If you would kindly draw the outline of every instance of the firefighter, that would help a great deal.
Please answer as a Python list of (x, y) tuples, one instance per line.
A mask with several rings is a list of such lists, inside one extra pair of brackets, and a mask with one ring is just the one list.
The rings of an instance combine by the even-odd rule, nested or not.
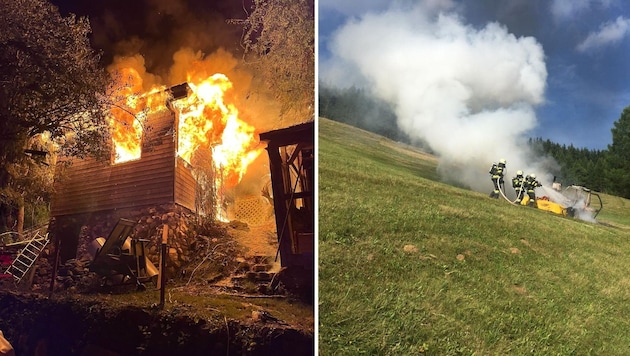
[(492, 198), (498, 199), (500, 195), (500, 186), (504, 185), (503, 175), (504, 177), (504, 172), (506, 165), (506, 159), (501, 159), (498, 164), (494, 163), (491, 168), (489, 172), (494, 186), (494, 190), (488, 195)]
[(525, 179), (525, 183), (524, 186), (526, 190), (528, 197), (529, 197), (528, 206), (535, 207), (536, 207), (536, 201), (535, 188), (540, 187), (542, 187), (542, 183), (541, 185), (536, 179), (536, 175), (532, 173)]
[(516, 198), (515, 203), (520, 204), (521, 201), (524, 195), (524, 187), (525, 179), (523, 175), (523, 171), (519, 170), (516, 176), (512, 178), (512, 185), (514, 189), (516, 194)]

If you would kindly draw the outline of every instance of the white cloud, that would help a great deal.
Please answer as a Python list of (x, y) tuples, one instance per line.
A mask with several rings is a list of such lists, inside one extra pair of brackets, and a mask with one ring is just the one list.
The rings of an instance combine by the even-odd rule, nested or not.
[(552, 0), (550, 6), (550, 10), (554, 18), (561, 21), (574, 20), (578, 16), (585, 13), (594, 6), (598, 6), (604, 8), (608, 8), (618, 3), (618, 0)]
[[(490, 183), (486, 166), (502, 157), (513, 164), (514, 170), (540, 169), (541, 165), (532, 161), (524, 142), (527, 133), (537, 125), (534, 107), (543, 102), (547, 73), (542, 46), (532, 37), (516, 37), (499, 23), (490, 23), (480, 29), (465, 24), (457, 15), (444, 13), (436, 17), (427, 13), (424, 7), (417, 6), (412, 8), (394, 9), (378, 14), (368, 14), (347, 23), (334, 34), (331, 46), (333, 58), (320, 66), (320, 76), (325, 82), (345, 86), (367, 83), (374, 95), (391, 103), (397, 114), (399, 127), (412, 137), (425, 140), (440, 157), (440, 170), (447, 179), (483, 192)], [(538, 170), (539, 177), (544, 172)]]
[(595, 49), (611, 44), (617, 43), (630, 34), (630, 20), (620, 16), (615, 21), (603, 24), (597, 32), (593, 32), (588, 35), (585, 40), (578, 44), (577, 51), (584, 52)]
[(552, 0), (549, 9), (554, 18), (555, 19), (561, 21), (575, 21), (577, 17), (584, 15), (584, 14), (589, 15), (588, 11), (594, 8), (600, 8), (607, 9), (613, 7), (617, 7), (626, 0)]
[(551, 14), (557, 19), (561, 20), (570, 19), (579, 13), (589, 8), (590, 4), (593, 0), (553, 0), (550, 6)]

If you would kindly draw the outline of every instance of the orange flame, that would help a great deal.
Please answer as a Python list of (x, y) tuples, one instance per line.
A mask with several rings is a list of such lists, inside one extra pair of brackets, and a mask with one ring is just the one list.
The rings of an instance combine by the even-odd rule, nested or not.
[(141, 146), (144, 124), (148, 114), (165, 109), (164, 104), (166, 97), (163, 87), (156, 87), (144, 94), (142, 85), (143, 81), (138, 72), (132, 68), (119, 68), (116, 73), (117, 84), (112, 95), (112, 99), (116, 103), (111, 109), (108, 117), (111, 136), (114, 149), (114, 163), (121, 163), (141, 158)]
[(134, 69), (128, 68), (124, 68), (117, 73), (121, 76), (118, 79), (124, 82), (116, 84), (112, 97), (117, 104), (110, 109), (110, 114), (108, 117), (114, 150), (114, 163), (120, 163), (140, 158), (141, 151), (142, 123), (140, 119), (136, 119), (139, 111), (137, 107), (139, 102), (138, 98), (142, 91), (142, 81), (138, 73)]
[[(190, 96), (171, 102), (178, 115), (178, 135), (177, 154), (190, 163), (196, 150), (202, 148), (212, 150), (212, 162), (215, 173), (215, 190), (221, 192), (238, 184), (246, 172), (248, 167), (259, 155), (262, 151), (258, 146), (254, 127), (239, 119), (237, 107), (226, 101), (225, 95), (233, 86), (230, 80), (223, 74), (218, 73), (196, 82), (191, 79), (193, 74), (188, 75), (188, 83), (191, 90)], [(166, 95), (154, 95), (165, 92), (163, 87), (152, 89), (150, 93), (142, 93), (142, 79), (136, 70), (129, 68), (119, 69), (122, 78), (126, 81), (115, 93), (119, 105), (111, 109), (109, 120), (115, 152), (114, 164), (140, 159), (143, 125), (148, 114), (165, 108)], [(222, 205), (221, 196), (216, 201), (218, 208)]]
[(232, 88), (232, 83), (225, 75), (218, 73), (198, 83), (189, 83), (192, 93), (187, 98), (179, 100), (174, 103), (179, 110), (178, 139), (178, 154), (189, 163), (196, 149), (201, 148), (211, 148), (215, 170), (222, 172), (223, 179), (222, 184), (224, 188), (232, 187), (239, 183), (249, 166), (263, 150), (257, 147), (258, 142), (255, 138), (254, 128), (238, 118), (238, 110), (234, 105), (225, 102), (225, 93)]

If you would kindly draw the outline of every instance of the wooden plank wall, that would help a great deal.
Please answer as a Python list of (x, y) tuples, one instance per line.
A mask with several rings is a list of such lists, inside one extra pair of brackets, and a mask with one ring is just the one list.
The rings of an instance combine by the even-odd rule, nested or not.
[(195, 211), (195, 203), (196, 181), (192, 174), (192, 170), (188, 164), (181, 157), (177, 157), (175, 169), (175, 185), (174, 189), (175, 199), (176, 202), (192, 211)]
[[(145, 134), (141, 159), (113, 165), (107, 162), (103, 163), (97, 162), (93, 159), (74, 160), (72, 165), (67, 169), (62, 180), (56, 183), (56, 193), (51, 204), (51, 216), (57, 216), (113, 209), (175, 202), (175, 150), (174, 129), (175, 115), (167, 109), (149, 117), (150, 130)], [(179, 197), (188, 203), (186, 196), (182, 193)], [(192, 199), (194, 208), (194, 189)]]

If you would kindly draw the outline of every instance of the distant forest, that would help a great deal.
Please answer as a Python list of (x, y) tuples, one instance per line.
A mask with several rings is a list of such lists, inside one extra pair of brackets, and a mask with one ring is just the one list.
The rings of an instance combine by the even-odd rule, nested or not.
[[(625, 108), (611, 130), (612, 142), (605, 150), (593, 150), (562, 145), (540, 138), (530, 138), (528, 142), (536, 153), (553, 157), (560, 165), (559, 171), (553, 172), (565, 186), (571, 184), (580, 185), (597, 191), (630, 199), (630, 106)], [(352, 88), (344, 89), (330, 88), (320, 83), (319, 90), (319, 116), (348, 124), (386, 137), (401, 142), (410, 143), (422, 148), (427, 148), (423, 142), (412, 142), (410, 138), (398, 128), (394, 111), (386, 102), (376, 99), (362, 89)]]
[(385, 101), (379, 100), (367, 93), (362, 89), (358, 89), (353, 87), (348, 89), (341, 89), (326, 87), (320, 84), (319, 89), (319, 115), (326, 118), (351, 125), (378, 134), (396, 141), (411, 143), (409, 137), (397, 127), (397, 123), (396, 116), (392, 108)]

